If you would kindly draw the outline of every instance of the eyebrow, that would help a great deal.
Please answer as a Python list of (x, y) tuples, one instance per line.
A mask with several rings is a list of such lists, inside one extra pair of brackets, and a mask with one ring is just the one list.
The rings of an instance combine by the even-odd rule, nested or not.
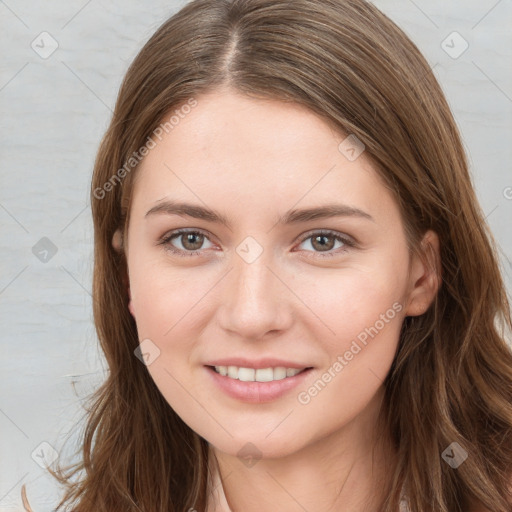
[[(278, 219), (277, 223), (282, 225), (303, 223), (314, 220), (343, 216), (344, 217), (356, 217), (365, 219), (375, 222), (375, 219), (368, 213), (358, 208), (347, 205), (339, 204), (329, 204), (319, 207), (310, 208), (304, 209), (294, 209), (287, 212)], [(165, 200), (160, 202), (154, 206), (146, 213), (145, 218), (153, 215), (160, 214), (186, 216), (207, 221), (221, 224), (231, 229), (231, 224), (225, 216), (211, 209), (202, 206), (181, 202)]]

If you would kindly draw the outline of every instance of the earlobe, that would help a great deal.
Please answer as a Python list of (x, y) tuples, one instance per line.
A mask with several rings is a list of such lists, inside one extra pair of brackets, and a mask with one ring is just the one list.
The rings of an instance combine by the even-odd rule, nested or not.
[(408, 304), (405, 312), (407, 316), (418, 316), (424, 314), (428, 309), (434, 300), (440, 287), (441, 281), (441, 265), (439, 237), (434, 231), (430, 230), (425, 234), (421, 243), (422, 255), (414, 255), (410, 275), (410, 290)]
[(116, 252), (121, 253), (123, 252), (123, 238), (122, 233), (120, 229), (117, 229), (114, 234), (112, 238), (112, 245)]

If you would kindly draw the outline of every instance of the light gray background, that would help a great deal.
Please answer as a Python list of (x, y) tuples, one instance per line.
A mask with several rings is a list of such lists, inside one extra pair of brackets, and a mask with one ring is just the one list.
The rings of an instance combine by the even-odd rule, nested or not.
[[(92, 229), (88, 200), (91, 172), (99, 141), (107, 126), (122, 77), (140, 47), (166, 18), (187, 2), (183, 1), (58, 0), (44, 3), (24, 0), (0, 1), (0, 135), (1, 139), (0, 224), (1, 229), (0, 316), (2, 355), (0, 363), (0, 511), (21, 510), (20, 486), (26, 482), (32, 507), (38, 512), (54, 509), (60, 490), (35, 460), (52, 455), (43, 441), (60, 450), (67, 434), (80, 417), (80, 399), (101, 380), (104, 365), (98, 352), (91, 311)], [(478, 196), (500, 247), (507, 287), (512, 290), (512, 240), (510, 224), (512, 213), (512, 131), (512, 0), (380, 0), (373, 2), (402, 27), (424, 53), (440, 81), (462, 132)], [(32, 249), (43, 236), (49, 238), (58, 250), (46, 263), (37, 258)], [(58, 42), (58, 49), (45, 60), (30, 46), (47, 51), (51, 40), (41, 32), (47, 32)], [(445, 53), (442, 42), (458, 54), (464, 43), (453, 31), (457, 31), (470, 46), (458, 59)]]

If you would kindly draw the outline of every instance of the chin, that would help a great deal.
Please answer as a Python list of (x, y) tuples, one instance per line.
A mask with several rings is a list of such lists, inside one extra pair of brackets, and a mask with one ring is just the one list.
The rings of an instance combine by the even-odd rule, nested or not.
[(286, 434), (283, 432), (279, 435), (264, 437), (268, 435), (259, 433), (254, 435), (248, 434), (245, 436), (238, 434), (235, 439), (223, 435), (221, 439), (211, 439), (206, 438), (210, 445), (217, 450), (230, 456), (239, 458), (242, 463), (249, 465), (252, 461), (256, 461), (262, 459), (280, 459), (291, 455), (302, 449), (308, 442), (300, 442), (294, 434)]

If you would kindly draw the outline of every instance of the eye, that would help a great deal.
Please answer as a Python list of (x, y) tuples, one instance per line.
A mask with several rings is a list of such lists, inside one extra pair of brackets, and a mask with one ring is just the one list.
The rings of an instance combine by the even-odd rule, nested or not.
[[(180, 256), (192, 256), (201, 254), (200, 250), (205, 240), (208, 240), (207, 236), (203, 232), (196, 230), (183, 230), (174, 231), (164, 236), (158, 243), (159, 245), (163, 245), (170, 251)], [(177, 247), (172, 243), (176, 239), (182, 247)]]
[[(167, 234), (158, 241), (158, 245), (162, 245), (171, 252), (179, 256), (190, 256), (201, 255), (203, 245), (205, 240), (209, 240), (208, 236), (200, 230), (192, 230), (180, 229)], [(302, 240), (301, 244), (311, 240), (310, 245), (314, 250), (309, 252), (316, 252), (319, 257), (331, 257), (347, 251), (349, 247), (355, 247), (356, 243), (349, 238), (341, 235), (336, 232), (322, 230), (320, 231), (312, 232)], [(341, 244), (336, 251), (332, 251), (337, 240)], [(181, 247), (174, 245), (175, 239)], [(332, 242), (328, 242), (329, 238)]]
[[(355, 247), (355, 242), (350, 239), (335, 232), (322, 230), (310, 234), (302, 240), (301, 244), (302, 244), (310, 240), (309, 244), (320, 257), (331, 257), (347, 251), (349, 247)], [(341, 242), (341, 249), (338, 245), (338, 251), (332, 251), (336, 241)], [(328, 240), (332, 240), (332, 243)]]

